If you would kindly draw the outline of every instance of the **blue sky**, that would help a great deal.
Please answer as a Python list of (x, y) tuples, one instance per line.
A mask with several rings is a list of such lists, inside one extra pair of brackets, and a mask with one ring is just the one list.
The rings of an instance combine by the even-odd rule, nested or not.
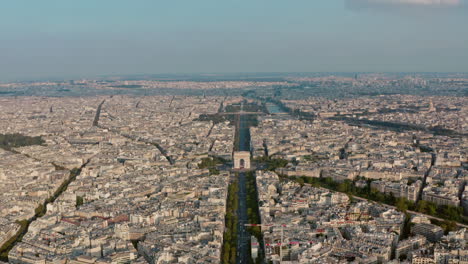
[(22, 79), (56, 77), (73, 78), (112, 74), (222, 72), (324, 72), (343, 71), (349, 72), (368, 71), (389, 72), (468, 71), (468, 11), (464, 0), (224, 0), (42, 0), (3, 1), (0, 7), (0, 81)]

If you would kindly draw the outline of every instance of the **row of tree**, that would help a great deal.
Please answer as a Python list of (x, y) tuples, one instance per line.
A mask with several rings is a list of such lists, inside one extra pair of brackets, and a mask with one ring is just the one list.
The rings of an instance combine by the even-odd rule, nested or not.
[[(251, 172), (247, 172), (246, 178), (247, 200), (247, 216), (249, 220), (249, 224), (261, 224), (260, 211), (258, 205), (258, 200), (257, 185), (255, 182), (255, 172), (249, 171)], [(258, 240), (261, 246), (263, 243), (263, 235), (261, 227), (257, 226), (253, 226), (248, 228), (249, 233)], [(256, 260), (255, 264), (263, 263), (263, 261), (265, 258), (265, 254), (263, 251), (263, 247), (259, 246), (259, 254)], [(251, 263), (254, 264), (253, 260), (250, 259)]]
[(16, 234), (3, 244), (0, 248), (0, 261), (8, 262), (8, 254), (9, 252), (13, 247), (17, 240), (21, 237), (26, 233), (29, 226), (29, 221), (27, 220), (23, 220), (15, 222), (20, 225), (20, 228)]
[(403, 123), (387, 121), (375, 120), (343, 116), (337, 116), (335, 117), (331, 117), (327, 119), (338, 121), (343, 121), (351, 125), (359, 126), (366, 125), (370, 125), (379, 128), (388, 130), (399, 131), (397, 132), (406, 131), (421, 131), (430, 132), (435, 135), (454, 136), (458, 137), (461, 136), (466, 136), (466, 133), (459, 133), (455, 131), (438, 126), (434, 127), (426, 127), (419, 125), (408, 123)]
[(285, 159), (279, 158), (274, 158), (265, 156), (261, 156), (254, 159), (254, 161), (258, 163), (262, 163), (266, 166), (266, 170), (273, 171), (274, 171), (277, 169), (286, 167), (288, 165), (289, 161)]
[(222, 261), (223, 264), (233, 263), (232, 264), (236, 263), (237, 249), (237, 233), (238, 219), (237, 215), (238, 205), (238, 194), (237, 196), (238, 189), (238, 185), (237, 181), (231, 183), (228, 188), (228, 194), (226, 207), (225, 226), (225, 230), (223, 236)]
[[(35, 210), (35, 214), (32, 218), (27, 220), (17, 221), (17, 222), (21, 227), (19, 231), (11, 238), (5, 243), (4, 243), (0, 249), (0, 260), (3, 261), (8, 262), (8, 255), (9, 251), (13, 248), (17, 241), (21, 241), (22, 238), (26, 233), (29, 227), (30, 223), (36, 220), (36, 219), (45, 215), (47, 210), (47, 204), (52, 203), (67, 189), (69, 184), (76, 179), (76, 178), (81, 172), (81, 168), (75, 168), (70, 171), (68, 179), (66, 179), (54, 193), (52, 196), (47, 199), (43, 204), (39, 204)], [(57, 170), (63, 167), (54, 164)]]
[(397, 198), (391, 194), (386, 194), (382, 193), (377, 190), (370, 187), (371, 179), (368, 180), (366, 187), (360, 188), (355, 185), (355, 181), (345, 180), (342, 182), (335, 182), (332, 178), (328, 177), (315, 178), (311, 177), (291, 177), (297, 182), (301, 184), (309, 184), (315, 187), (321, 187), (340, 192), (346, 193), (351, 196), (356, 196), (377, 202), (394, 206), (401, 212), (405, 212), (409, 210), (418, 212), (443, 219), (445, 220), (440, 225), (445, 228), (446, 232), (454, 230), (455, 222), (466, 224), (468, 223), (463, 216), (463, 209), (460, 207), (448, 205), (438, 205), (432, 202), (421, 200), (417, 203), (414, 202), (402, 197)]

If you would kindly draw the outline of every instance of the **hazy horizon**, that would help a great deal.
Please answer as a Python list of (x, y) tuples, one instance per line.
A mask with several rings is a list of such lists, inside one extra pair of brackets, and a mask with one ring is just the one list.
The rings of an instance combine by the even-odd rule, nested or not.
[(292, 2), (280, 1), (241, 1), (234, 3), (210, 0), (202, 1), (147, 1), (131, 2), (118, 0), (84, 1), (59, 1), (33, 2), (17, 1), (4, 3), (0, 12), (0, 82), (19, 80), (85, 78), (114, 75), (157, 74), (243, 73), (298, 72), (468, 72), (468, 28), (468, 8), (464, 0), (362, 0), (310, 1), (300, 0)]

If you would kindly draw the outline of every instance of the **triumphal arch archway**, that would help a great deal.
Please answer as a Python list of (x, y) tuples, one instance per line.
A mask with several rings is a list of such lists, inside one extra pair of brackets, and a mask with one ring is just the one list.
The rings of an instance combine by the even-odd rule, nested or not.
[(250, 159), (250, 152), (248, 151), (235, 151), (233, 155), (234, 165), (234, 169), (249, 169), (251, 168)]

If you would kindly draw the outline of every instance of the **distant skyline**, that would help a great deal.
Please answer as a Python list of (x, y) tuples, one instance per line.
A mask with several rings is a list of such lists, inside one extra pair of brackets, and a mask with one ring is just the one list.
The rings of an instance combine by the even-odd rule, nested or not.
[(468, 72), (468, 0), (296, 0), (292, 1), (276, 0), (235, 1), (203, 0), (154, 1), (146, 0), (133, 1), (121, 0), (57, 0), (35, 1), (18, 0), (2, 3), (0, 14), (0, 82), (30, 79), (95, 77), (102, 75), (227, 72)]

